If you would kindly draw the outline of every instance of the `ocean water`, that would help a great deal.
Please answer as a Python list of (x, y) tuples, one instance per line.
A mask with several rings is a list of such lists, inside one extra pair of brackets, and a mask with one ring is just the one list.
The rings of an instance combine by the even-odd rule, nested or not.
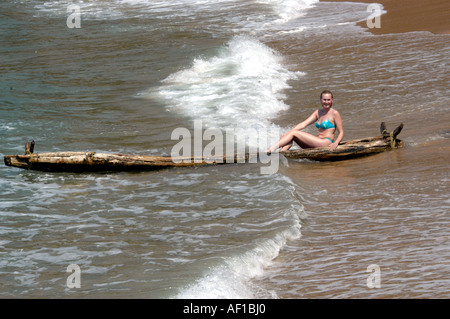
[[(240, 132), (236, 143), (246, 143), (246, 147), (264, 148), (319, 107), (319, 94), (324, 88), (334, 91), (335, 105), (344, 119), (345, 140), (378, 135), (380, 122), (385, 121), (391, 131), (402, 122), (405, 148), (356, 160), (332, 163), (280, 159), (275, 173), (262, 174), (263, 163), (195, 167), (131, 173), (47, 173), (0, 166), (0, 298), (449, 298), (450, 283), (449, 190), (449, 145), (448, 68), (450, 53), (450, 37), (421, 32), (375, 36), (355, 24), (368, 18), (367, 4), (321, 2), (313, 0), (188, 0), (166, 1), (124, 0), (61, 1), (13, 0), (0, 3), (0, 120), (0, 155), (23, 153), (25, 141), (36, 140), (36, 152), (57, 151), (98, 151), (136, 154), (169, 155), (177, 142), (171, 135), (178, 127), (193, 131), (199, 120), (204, 129)], [(78, 265), (80, 288), (72, 287), (70, 265)]]

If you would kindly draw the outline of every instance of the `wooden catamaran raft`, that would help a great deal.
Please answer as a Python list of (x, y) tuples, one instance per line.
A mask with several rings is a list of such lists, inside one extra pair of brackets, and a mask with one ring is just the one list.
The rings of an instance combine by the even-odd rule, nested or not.
[[(43, 171), (76, 172), (115, 171), (144, 170), (151, 170), (172, 167), (182, 167), (215, 164), (244, 163), (257, 162), (258, 154), (251, 155), (247, 153), (242, 155), (236, 154), (233, 159), (222, 157), (213, 157), (209, 158), (157, 156), (100, 153), (94, 152), (68, 152), (34, 153), (34, 140), (30, 145), (27, 141), (25, 155), (6, 155), (4, 159), (5, 165), (26, 169)], [(365, 156), (403, 147), (403, 142), (396, 137), (402, 131), (403, 124), (399, 125), (392, 133), (387, 131), (384, 121), (380, 126), (381, 136), (360, 139), (340, 143), (336, 150), (330, 151), (328, 147), (292, 150), (281, 152), (288, 159), (307, 159), (319, 161), (335, 161)]]

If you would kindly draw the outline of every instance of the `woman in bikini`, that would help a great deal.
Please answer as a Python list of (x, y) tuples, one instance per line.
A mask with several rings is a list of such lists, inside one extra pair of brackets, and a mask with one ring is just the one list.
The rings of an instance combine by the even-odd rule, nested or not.
[[(323, 108), (315, 111), (304, 121), (300, 123), (287, 133), (283, 134), (279, 142), (267, 149), (267, 153), (269, 154), (281, 147), (281, 151), (289, 150), (292, 146), (294, 141), (302, 148), (313, 148), (329, 146), (330, 151), (335, 150), (344, 136), (343, 123), (340, 115), (338, 111), (332, 108), (333, 98), (333, 93), (325, 89), (320, 96), (320, 101)], [(318, 130), (318, 134), (317, 136), (301, 131), (308, 126), (314, 123)], [(336, 128), (339, 132), (338, 137), (334, 140)]]

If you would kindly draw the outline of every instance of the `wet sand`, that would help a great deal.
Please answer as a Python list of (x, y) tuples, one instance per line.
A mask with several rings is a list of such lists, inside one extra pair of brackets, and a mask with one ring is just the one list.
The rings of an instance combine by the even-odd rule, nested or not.
[[(416, 31), (428, 31), (437, 34), (450, 34), (450, 2), (447, 0), (429, 0), (425, 1), (421, 0), (356, 0), (352, 2), (369, 3), (379, 3), (383, 5), (384, 9), (387, 13), (383, 14), (380, 19), (380, 28), (368, 28), (372, 33), (377, 34), (400, 33)], [(349, 2), (344, 0), (325, 0), (328, 2)], [(367, 22), (363, 21), (359, 25), (367, 28)], [(368, 12), (368, 18), (372, 13)]]

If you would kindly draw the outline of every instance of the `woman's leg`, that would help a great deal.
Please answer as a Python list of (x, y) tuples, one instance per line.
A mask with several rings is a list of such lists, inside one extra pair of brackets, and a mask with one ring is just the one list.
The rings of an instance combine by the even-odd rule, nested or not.
[(290, 132), (282, 136), (280, 140), (275, 144), (268, 149), (267, 148), (267, 152), (270, 153), (281, 147), (283, 152), (287, 150), (292, 146), (294, 140), (301, 148), (310, 148), (323, 147), (332, 143), (327, 139), (323, 139), (308, 133), (300, 131), (296, 131), (294, 132)]
[(295, 132), (293, 138), (296, 143), (302, 148), (314, 148), (327, 146), (331, 144), (332, 142), (328, 139), (324, 139), (305, 132), (299, 131), (300, 132)]

